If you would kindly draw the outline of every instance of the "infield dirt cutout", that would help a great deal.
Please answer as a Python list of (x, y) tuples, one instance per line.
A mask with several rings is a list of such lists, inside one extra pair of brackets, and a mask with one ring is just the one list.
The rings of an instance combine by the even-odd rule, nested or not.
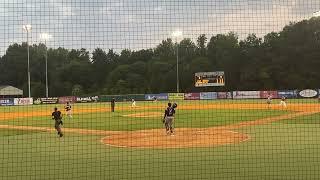
[[(84, 134), (99, 135), (107, 136), (100, 140), (107, 145), (116, 147), (139, 148), (177, 148), (200, 147), (209, 147), (230, 144), (240, 143), (250, 139), (249, 135), (237, 132), (236, 130), (243, 127), (265, 124), (281, 120), (294, 118), (300, 116), (308, 115), (318, 113), (320, 112), (320, 106), (317, 104), (290, 104), (286, 110), (292, 111), (288, 114), (274, 117), (269, 117), (251, 121), (242, 122), (237, 124), (233, 124), (225, 126), (206, 128), (176, 128), (174, 137), (166, 135), (164, 129), (157, 129), (133, 131), (111, 131), (67, 128), (63, 128), (64, 132)], [(189, 105), (179, 106), (179, 109), (189, 110), (214, 109), (267, 109), (266, 104), (210, 104), (208, 105), (201, 105), (197, 106), (193, 105)], [(5, 112), (0, 116), (0, 120), (40, 116), (49, 116), (49, 112), (40, 111), (38, 112)], [(0, 129), (36, 130), (50, 132), (56, 131), (52, 128), (44, 127), (4, 125), (0, 125)], [(161, 117), (162, 113), (158, 112), (145, 112), (123, 115), (126, 117), (134, 117), (138, 118), (153, 117)], [(107, 108), (88, 108), (84, 109), (78, 109), (74, 111), (74, 114), (101, 112), (106, 112), (111, 111)], [(149, 110), (162, 108), (159, 106), (149, 106), (151, 107), (139, 108), (140, 110), (147, 109)], [(121, 107), (115, 110), (128, 110), (129, 108)], [(275, 105), (272, 109), (280, 109), (280, 107)]]
[(175, 130), (175, 136), (167, 135), (163, 129), (143, 130), (131, 132), (125, 132), (117, 134), (112, 135), (108, 137), (102, 139), (102, 143), (103, 142), (108, 145), (118, 147), (144, 148), (177, 148), (198, 147), (202, 147), (215, 146), (225, 144), (229, 144), (238, 143), (249, 139), (248, 135), (224, 129), (202, 128), (179, 128)]

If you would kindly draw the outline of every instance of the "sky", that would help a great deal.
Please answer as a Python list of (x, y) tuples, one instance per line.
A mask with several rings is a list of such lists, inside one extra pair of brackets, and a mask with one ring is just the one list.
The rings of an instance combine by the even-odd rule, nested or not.
[(209, 37), (219, 33), (226, 33), (232, 31), (238, 34), (239, 38), (243, 39), (250, 33), (255, 33), (261, 37), (267, 33), (274, 31), (279, 31), (290, 22), (294, 22), (310, 18), (313, 13), (320, 10), (320, 0), (89, 0), (0, 0), (0, 55), (3, 55), (10, 44), (26, 42), (27, 34), (21, 27), (26, 24), (32, 24), (29, 41), (31, 43), (39, 43), (44, 41), (39, 38), (39, 33), (48, 33), (53, 36), (47, 43), (48, 47), (54, 48), (61, 47), (72, 49), (85, 48), (91, 51), (98, 47), (105, 50), (113, 49), (119, 52), (124, 48), (135, 50), (146, 48), (153, 48), (164, 39), (172, 37), (172, 32), (179, 30), (183, 35), (177, 39), (190, 38), (194, 40), (201, 34), (205, 34)]

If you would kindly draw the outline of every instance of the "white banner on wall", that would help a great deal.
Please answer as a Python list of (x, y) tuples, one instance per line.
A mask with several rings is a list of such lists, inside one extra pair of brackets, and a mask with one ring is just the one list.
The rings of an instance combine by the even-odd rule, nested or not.
[(32, 105), (33, 103), (33, 98), (14, 98), (14, 105)]
[(236, 99), (259, 99), (260, 97), (260, 91), (233, 91), (233, 98)]
[(217, 92), (201, 92), (200, 95), (200, 99), (203, 100), (210, 100), (217, 99)]

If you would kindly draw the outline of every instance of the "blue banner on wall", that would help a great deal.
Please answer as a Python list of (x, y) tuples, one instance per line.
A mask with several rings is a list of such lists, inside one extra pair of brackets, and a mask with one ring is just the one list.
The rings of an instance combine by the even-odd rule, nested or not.
[(203, 100), (211, 100), (219, 98), (218, 97), (217, 92), (201, 92), (200, 95), (200, 99)]
[(9, 106), (14, 105), (14, 99), (12, 98), (3, 98), (5, 99), (0, 99), (0, 105), (3, 106)]
[(161, 93), (159, 94), (145, 94), (145, 100), (156, 100), (154, 99), (161, 100), (168, 100), (168, 94), (166, 93)]
[(297, 94), (297, 90), (281, 90), (283, 91), (278, 91), (278, 97), (280, 98), (284, 97), (287, 98), (296, 98), (298, 93)]

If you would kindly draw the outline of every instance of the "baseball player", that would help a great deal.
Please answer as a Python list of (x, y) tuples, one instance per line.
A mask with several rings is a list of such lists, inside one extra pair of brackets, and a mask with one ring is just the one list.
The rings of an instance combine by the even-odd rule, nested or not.
[(270, 95), (268, 95), (267, 100), (268, 108), (271, 108), (272, 96)]
[(66, 112), (66, 115), (70, 118), (72, 118), (72, 107), (70, 103), (71, 102), (67, 102), (67, 103), (64, 108), (65, 108)]
[(155, 95), (153, 98), (153, 102), (157, 102), (157, 97)]
[(131, 99), (132, 103), (131, 107), (136, 107), (136, 102), (133, 98), (132, 101)]
[(281, 106), (285, 108), (287, 107), (285, 100), (286, 102), (286, 98), (284, 96), (281, 98), (280, 105)]
[(55, 122), (55, 126), (54, 126), (57, 131), (59, 136), (62, 137), (63, 135), (62, 131), (60, 126), (63, 125), (61, 112), (57, 110), (59, 109), (56, 107), (55, 106), (54, 111), (52, 114), (52, 118)]
[(163, 122), (165, 125), (167, 135), (172, 135), (173, 137), (174, 133), (174, 129), (173, 125), (174, 121), (175, 109), (177, 106), (175, 102), (173, 105), (170, 103), (168, 103), (168, 106), (165, 111), (164, 115)]
[(111, 112), (114, 112), (115, 110), (115, 98), (112, 98), (111, 103)]

